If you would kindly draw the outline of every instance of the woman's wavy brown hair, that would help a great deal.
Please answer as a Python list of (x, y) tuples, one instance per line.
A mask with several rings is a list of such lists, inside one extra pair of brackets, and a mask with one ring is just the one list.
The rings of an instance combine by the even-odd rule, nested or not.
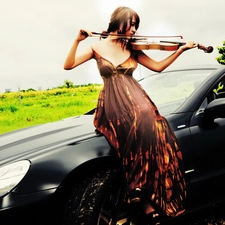
[[(125, 34), (127, 30), (128, 21), (129, 21), (131, 25), (133, 17), (135, 18), (136, 22), (136, 27), (135, 25), (136, 30), (138, 29), (140, 21), (140, 18), (138, 14), (132, 9), (128, 7), (126, 7), (122, 6), (115, 9), (111, 16), (110, 22), (107, 31), (108, 33), (116, 31), (118, 31), (119, 34)], [(121, 28), (122, 26), (122, 30)]]
[[(120, 34), (125, 34), (129, 27), (127, 29), (128, 24), (132, 25), (132, 21), (133, 17), (135, 18), (136, 22), (135, 26), (136, 30), (138, 29), (140, 21), (140, 18), (138, 14), (132, 9), (128, 7), (123, 6), (119, 6), (121, 7), (116, 8), (112, 14), (110, 20), (107, 31), (102, 32), (102, 34), (107, 33), (113, 32), (117, 31), (119, 35)], [(125, 38), (118, 38), (117, 42), (118, 41), (122, 43), (123, 43), (124, 48), (125, 46), (129, 48), (130, 48), (130, 46)]]

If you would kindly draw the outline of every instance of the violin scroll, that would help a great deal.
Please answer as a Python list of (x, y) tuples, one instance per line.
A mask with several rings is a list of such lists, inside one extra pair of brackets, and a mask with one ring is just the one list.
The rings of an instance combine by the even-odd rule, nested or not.
[(199, 43), (197, 47), (199, 47), (197, 48), (202, 50), (206, 53), (210, 53), (213, 52), (213, 48), (214, 47), (210, 46), (207, 47), (200, 44)]

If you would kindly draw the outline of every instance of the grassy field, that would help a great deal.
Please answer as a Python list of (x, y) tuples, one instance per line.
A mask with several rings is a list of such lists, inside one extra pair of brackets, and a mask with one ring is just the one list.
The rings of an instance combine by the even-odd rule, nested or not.
[(96, 106), (99, 93), (102, 87), (101, 85), (88, 85), (88, 86), (68, 88), (59, 88), (50, 90), (40, 91), (13, 92), (9, 93), (0, 94), (0, 134), (19, 129), (39, 124), (56, 121), (65, 118), (80, 115), (92, 109)]

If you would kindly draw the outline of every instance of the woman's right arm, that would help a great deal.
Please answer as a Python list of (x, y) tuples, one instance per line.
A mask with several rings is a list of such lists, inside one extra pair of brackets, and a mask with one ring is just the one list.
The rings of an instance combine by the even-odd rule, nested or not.
[(91, 32), (86, 31), (82, 30), (81, 29), (77, 37), (74, 41), (68, 54), (64, 63), (64, 68), (65, 70), (69, 70), (74, 68), (79, 65), (91, 59), (93, 53), (91, 47), (88, 48), (84, 51), (78, 55), (75, 53), (77, 53), (77, 49), (80, 42), (87, 38), (87, 37), (92, 35)]

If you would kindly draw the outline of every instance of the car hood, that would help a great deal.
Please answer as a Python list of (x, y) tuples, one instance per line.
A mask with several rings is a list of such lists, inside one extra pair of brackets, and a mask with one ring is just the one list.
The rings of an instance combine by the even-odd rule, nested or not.
[(16, 160), (22, 157), (28, 157), (32, 154), (37, 154), (47, 149), (53, 148), (57, 146), (68, 144), (72, 144), (85, 139), (92, 138), (95, 136), (99, 135), (95, 130), (93, 123), (93, 115), (83, 115), (81, 116), (68, 118), (60, 121), (39, 125), (18, 130), (0, 135), (0, 158), (1, 160), (0, 165), (4, 164), (13, 160)]

